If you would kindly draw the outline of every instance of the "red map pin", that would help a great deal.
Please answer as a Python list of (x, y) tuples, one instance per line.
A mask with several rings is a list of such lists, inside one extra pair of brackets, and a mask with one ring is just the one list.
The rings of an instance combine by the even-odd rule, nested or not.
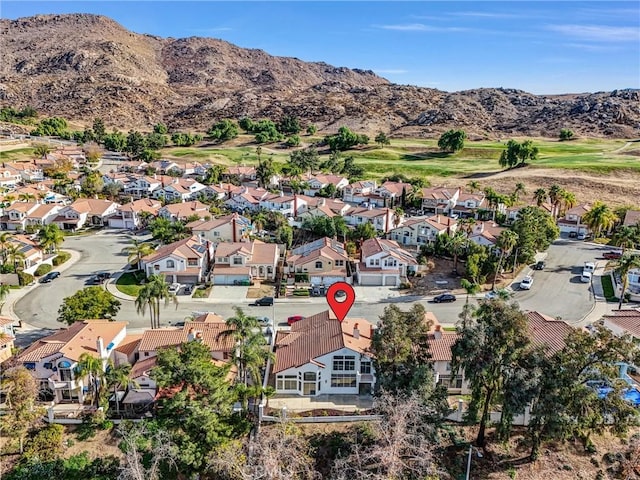
[[(326, 295), (327, 301), (331, 309), (339, 321), (342, 322), (355, 302), (355, 292), (352, 286), (345, 282), (336, 282), (329, 287)], [(346, 294), (346, 298), (343, 300), (337, 295), (341, 290)]]

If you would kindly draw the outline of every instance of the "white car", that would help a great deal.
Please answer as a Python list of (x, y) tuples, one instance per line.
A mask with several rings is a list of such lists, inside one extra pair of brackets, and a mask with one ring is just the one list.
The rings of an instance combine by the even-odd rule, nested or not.
[(584, 270), (581, 275), (580, 280), (583, 283), (590, 283), (592, 279), (592, 273), (586, 270)]
[(168, 291), (170, 294), (175, 295), (177, 294), (181, 287), (181, 284), (179, 283), (172, 283), (169, 288)]
[(530, 290), (531, 287), (533, 283), (533, 278), (530, 276), (526, 276), (521, 280), (520, 285), (520, 289), (525, 290)]

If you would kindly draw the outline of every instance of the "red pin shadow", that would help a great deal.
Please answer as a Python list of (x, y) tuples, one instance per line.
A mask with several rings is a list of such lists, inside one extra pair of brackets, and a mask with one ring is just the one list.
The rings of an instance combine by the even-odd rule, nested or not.
[[(352, 286), (345, 282), (336, 282), (328, 288), (326, 296), (327, 301), (331, 309), (339, 321), (342, 322), (355, 302), (355, 292)], [(339, 291), (343, 291), (346, 295), (346, 298), (342, 301), (337, 299), (336, 295)]]

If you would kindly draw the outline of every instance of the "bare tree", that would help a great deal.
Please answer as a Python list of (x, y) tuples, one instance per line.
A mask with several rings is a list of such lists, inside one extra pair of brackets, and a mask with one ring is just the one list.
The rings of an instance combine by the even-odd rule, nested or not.
[(408, 396), (393, 396), (385, 392), (378, 398), (376, 409), (382, 417), (380, 421), (371, 423), (371, 438), (353, 440), (350, 454), (335, 461), (331, 477), (336, 480), (372, 480), (433, 477), (444, 479), (449, 477), (438, 467), (434, 453), (435, 449), (436, 426), (428, 421), (428, 417), (433, 414), (420, 400), (417, 395)]
[(286, 423), (282, 423), (270, 426), (263, 427), (258, 435), (245, 444), (239, 441), (230, 443), (212, 452), (209, 462), (210, 471), (216, 474), (216, 478), (232, 480), (296, 480), (300, 479), (311, 480), (322, 477), (314, 468), (314, 460), (310, 455), (310, 445), (295, 425)]
[[(144, 424), (140, 423), (127, 428), (122, 424), (117, 431), (122, 437), (123, 448), (126, 453), (118, 480), (159, 480), (161, 476), (161, 468), (163, 464), (174, 468), (177, 450), (166, 430), (159, 430), (153, 434), (149, 432)], [(143, 463), (143, 457), (149, 451), (153, 452), (147, 467)]]

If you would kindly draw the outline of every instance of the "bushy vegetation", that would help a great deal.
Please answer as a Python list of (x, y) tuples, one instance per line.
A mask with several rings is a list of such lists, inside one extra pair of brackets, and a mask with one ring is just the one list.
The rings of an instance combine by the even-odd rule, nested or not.
[(32, 123), (37, 118), (38, 114), (36, 110), (31, 107), (26, 107), (20, 110), (18, 110), (12, 107), (2, 107), (0, 110), (0, 121), (12, 123), (21, 123), (28, 124)]
[(71, 258), (71, 254), (67, 252), (63, 251), (59, 252), (57, 256), (52, 259), (53, 266), (58, 266), (64, 263), (70, 259)]
[(67, 121), (63, 118), (55, 117), (45, 119), (41, 120), (35, 130), (31, 131), (31, 136), (57, 136), (64, 137), (68, 135), (68, 125)]
[(48, 264), (42, 264), (35, 270), (34, 274), (37, 278), (48, 273), (53, 269), (52, 265)]

